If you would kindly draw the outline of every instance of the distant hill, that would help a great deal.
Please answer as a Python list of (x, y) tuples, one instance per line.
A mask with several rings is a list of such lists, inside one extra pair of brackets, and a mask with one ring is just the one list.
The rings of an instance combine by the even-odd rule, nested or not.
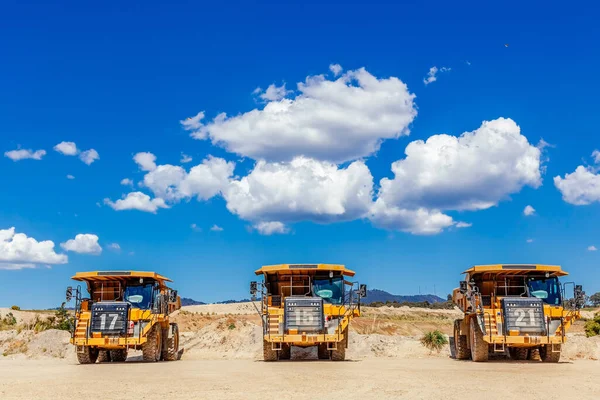
[(194, 300), (190, 298), (181, 298), (181, 305), (184, 306), (198, 305), (202, 305), (206, 304), (206, 303)]
[(375, 302), (380, 302), (384, 303), (388, 301), (393, 302), (395, 301), (399, 303), (408, 302), (425, 302), (434, 303), (443, 302), (447, 300), (438, 296), (430, 294), (422, 295), (394, 295), (382, 290), (377, 289), (367, 290), (367, 297), (361, 301), (364, 304), (369, 304)]

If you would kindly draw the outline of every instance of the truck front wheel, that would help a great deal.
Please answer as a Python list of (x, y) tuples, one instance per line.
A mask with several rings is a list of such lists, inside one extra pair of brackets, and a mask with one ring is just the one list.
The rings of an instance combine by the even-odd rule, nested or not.
[(471, 359), (476, 362), (483, 362), (488, 361), (489, 352), (489, 348), (488, 343), (484, 342), (484, 337), (479, 325), (476, 321), (477, 316), (470, 318), (470, 335)]
[(83, 348), (83, 352), (77, 352), (77, 357), (79, 364), (94, 364), (98, 358), (99, 352), (97, 348), (93, 348), (86, 346)]

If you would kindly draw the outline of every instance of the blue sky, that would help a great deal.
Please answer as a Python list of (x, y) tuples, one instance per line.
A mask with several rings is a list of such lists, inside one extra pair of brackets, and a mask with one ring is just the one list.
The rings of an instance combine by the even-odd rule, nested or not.
[[(600, 148), (596, 133), (598, 77), (593, 73), (598, 37), (594, 11), (548, 3), (542, 8), (518, 3), (457, 5), (444, 2), (398, 4), (320, 3), (252, 4), (185, 2), (110, 2), (96, 7), (79, 2), (26, 4), (8, 1), (0, 14), (0, 137), (1, 149), (0, 240), (0, 306), (49, 307), (59, 304), (74, 272), (83, 270), (122, 269), (156, 270), (173, 278), (182, 295), (207, 302), (246, 297), (253, 270), (264, 264), (292, 262), (341, 262), (358, 271), (357, 278), (371, 287), (403, 294), (434, 292), (444, 296), (456, 286), (462, 271), (472, 264), (523, 262), (562, 264), (589, 293), (600, 291), (599, 248), (600, 178), (593, 151)], [(117, 201), (136, 191), (143, 197), (146, 212)], [(100, 158), (82, 162), (91, 148)], [(437, 67), (436, 80), (426, 83), (431, 68)], [(531, 216), (523, 215), (528, 204), (536, 210)], [(40, 242), (51, 240), (55, 246), (40, 248)], [(182, 164), (182, 153), (193, 159)], [(151, 154), (133, 160), (140, 151)], [(134, 185), (120, 184), (127, 177)], [(224, 111), (225, 119), (213, 120)], [(457, 139), (465, 131), (469, 139)]]

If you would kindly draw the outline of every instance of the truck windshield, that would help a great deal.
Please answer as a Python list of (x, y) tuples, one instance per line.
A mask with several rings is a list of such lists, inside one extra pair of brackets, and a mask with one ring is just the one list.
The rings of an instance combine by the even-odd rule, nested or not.
[(322, 278), (324, 279), (316, 278), (313, 281), (313, 295), (323, 298), (325, 303), (336, 304), (343, 304), (343, 295), (344, 285), (342, 277), (336, 277), (334, 278)]
[(561, 301), (560, 286), (557, 278), (555, 276), (554, 278), (550, 278), (532, 279), (527, 282), (528, 286), (529, 292), (532, 297), (536, 297), (542, 299), (545, 303), (553, 305), (560, 305)]
[(124, 297), (125, 301), (129, 302), (134, 308), (145, 309), (150, 309), (153, 291), (153, 284), (148, 284), (144, 285), (132, 286), (127, 286), (125, 290)]

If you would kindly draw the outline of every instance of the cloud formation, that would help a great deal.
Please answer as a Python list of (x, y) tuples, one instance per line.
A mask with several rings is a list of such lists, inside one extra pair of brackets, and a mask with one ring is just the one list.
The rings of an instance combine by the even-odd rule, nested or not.
[(44, 155), (46, 155), (46, 150), (38, 150), (34, 151), (30, 149), (18, 149), (16, 150), (8, 151), (4, 153), (5, 157), (9, 158), (14, 161), (18, 161), (26, 159), (41, 160)]
[(348, 71), (335, 80), (329, 80), (324, 75), (310, 76), (302, 83), (298, 83), (295, 96), (282, 98), (278, 95), (268, 102), (263, 109), (256, 109), (230, 118), (223, 112), (210, 122), (203, 124), (204, 112), (180, 122), (185, 129), (191, 131), (191, 137), (202, 140), (211, 140), (213, 144), (224, 148), (228, 151), (257, 160), (276, 161), (289, 161), (298, 156), (337, 163), (358, 159), (375, 153), (383, 141), (409, 134), (409, 126), (417, 114), (413, 96), (402, 81), (396, 77), (377, 78), (363, 68), (353, 71)]
[[(22, 233), (16, 233), (14, 226), (8, 229), (0, 230), (0, 263), (8, 263), (12, 265), (11, 269), (21, 269), (14, 266), (24, 264), (28, 265), (40, 263), (45, 264), (66, 264), (69, 258), (63, 254), (57, 254), (54, 249), (54, 242), (49, 240), (37, 242), (39, 241)], [(21, 268), (29, 268), (26, 265)]]
[(74, 239), (70, 239), (63, 243), (61, 243), (61, 247), (66, 251), (70, 251), (81, 254), (100, 255), (102, 251), (102, 249), (98, 242), (99, 239), (97, 235), (91, 234), (77, 234)]
[(138, 191), (136, 192), (131, 192), (121, 199), (114, 202), (107, 198), (104, 199), (104, 203), (117, 211), (130, 210), (136, 210), (153, 213), (156, 213), (159, 208), (169, 208), (161, 197), (152, 199), (146, 194)]

